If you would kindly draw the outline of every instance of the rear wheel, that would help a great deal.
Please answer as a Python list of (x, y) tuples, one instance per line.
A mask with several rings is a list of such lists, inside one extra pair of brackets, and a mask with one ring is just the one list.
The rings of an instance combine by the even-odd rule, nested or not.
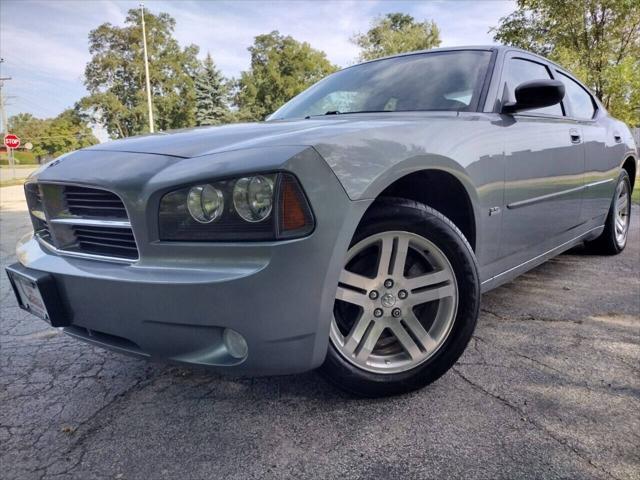
[(380, 202), (368, 212), (355, 235), (347, 255), (338, 286), (330, 332), (330, 345), (327, 358), (321, 370), (328, 379), (344, 389), (364, 396), (381, 396), (406, 392), (431, 383), (448, 370), (460, 356), (473, 333), (479, 309), (479, 283), (475, 259), (471, 248), (458, 229), (439, 212), (417, 203), (399, 199)]
[(630, 221), (631, 205), (631, 186), (628, 174), (625, 170), (621, 171), (605, 224), (605, 228), (602, 234), (596, 239), (587, 243), (588, 248), (595, 253), (610, 255), (618, 254), (623, 251), (626, 245)]

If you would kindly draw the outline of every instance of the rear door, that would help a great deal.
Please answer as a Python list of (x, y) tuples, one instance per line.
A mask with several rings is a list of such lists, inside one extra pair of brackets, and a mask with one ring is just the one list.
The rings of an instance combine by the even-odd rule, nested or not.
[[(501, 115), (505, 141), (505, 189), (501, 252), (503, 258), (515, 254), (518, 260), (525, 260), (559, 242), (573, 229), (581, 223), (580, 215), (584, 181), (584, 150), (581, 126), (567, 117), (563, 103), (544, 108), (519, 112), (513, 115)], [(515, 101), (514, 88), (526, 81), (554, 78), (549, 65), (537, 57), (518, 52), (510, 52), (506, 55), (501, 78), (501, 91), (504, 97)]]
[[(555, 72), (557, 79), (564, 83), (566, 92), (565, 97), (568, 110), (567, 114), (581, 128), (585, 153), (585, 188), (581, 214), (583, 221), (598, 224), (603, 222), (609, 209), (613, 195), (615, 185), (613, 181), (618, 172), (619, 163), (624, 150), (622, 146), (620, 133), (611, 127), (604, 112), (600, 111), (597, 103), (590, 92), (576, 80), (567, 73), (556, 68)], [(619, 155), (612, 155), (612, 150), (616, 145), (620, 145), (622, 150)]]

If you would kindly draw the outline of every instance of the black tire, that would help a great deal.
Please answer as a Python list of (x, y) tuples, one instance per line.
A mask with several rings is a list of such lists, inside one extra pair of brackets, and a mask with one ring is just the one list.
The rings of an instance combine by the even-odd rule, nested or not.
[(436, 210), (419, 203), (403, 199), (390, 199), (377, 201), (365, 215), (354, 236), (351, 245), (378, 233), (396, 230), (408, 231), (424, 237), (436, 245), (445, 255), (453, 268), (458, 286), (459, 301), (453, 325), (447, 338), (437, 352), (425, 362), (410, 370), (398, 373), (375, 373), (363, 370), (347, 361), (338, 351), (331, 341), (325, 362), (320, 368), (320, 373), (329, 381), (342, 389), (359, 396), (370, 397), (380, 397), (406, 393), (423, 387), (435, 381), (452, 367), (464, 351), (474, 331), (479, 313), (480, 303), (480, 285), (477, 263), (472, 248), (458, 228), (448, 219)]
[[(599, 237), (591, 241), (585, 242), (586, 247), (590, 253), (605, 255), (615, 255), (621, 253), (626, 246), (628, 235), (624, 240), (621, 244), (617, 239), (615, 230), (616, 212), (615, 208), (616, 204), (618, 188), (621, 183), (626, 183), (629, 192), (631, 192), (630, 180), (627, 172), (623, 169), (619, 176), (606, 220), (605, 221), (605, 229)], [(631, 199), (629, 197), (628, 214), (628, 218), (630, 222)]]

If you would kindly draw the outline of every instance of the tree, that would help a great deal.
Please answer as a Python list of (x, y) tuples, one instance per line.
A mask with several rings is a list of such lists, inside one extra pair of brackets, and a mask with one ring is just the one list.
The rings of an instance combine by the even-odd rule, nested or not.
[(37, 157), (53, 157), (98, 143), (89, 126), (86, 118), (82, 116), (74, 109), (68, 109), (55, 118), (49, 119), (38, 119), (27, 113), (20, 113), (9, 118), (10, 129), (20, 137), (23, 144), (29, 142), (33, 144), (32, 153)]
[(502, 43), (519, 47), (548, 57), (569, 70), (587, 85), (613, 115), (631, 125), (640, 125), (640, 3), (636, 0), (518, 0), (518, 9), (510, 15), (501, 19), (499, 27), (493, 30), (495, 34), (494, 39)]
[[(82, 109), (92, 112), (96, 121), (104, 126), (112, 137), (118, 138), (148, 132), (148, 116), (146, 99), (140, 10), (133, 9), (128, 12), (124, 28), (105, 23), (89, 33), (89, 49), (92, 57), (85, 70), (85, 84), (91, 95), (81, 101)], [(182, 49), (173, 37), (175, 20), (165, 12), (155, 15), (145, 10), (145, 17), (151, 89), (153, 100), (155, 127), (161, 130), (191, 126), (195, 124), (195, 95), (194, 78), (199, 65), (197, 57), (198, 47), (191, 45)]]
[(195, 116), (197, 125), (215, 125), (223, 123), (229, 120), (229, 109), (227, 104), (227, 100), (229, 93), (229, 88), (225, 79), (215, 65), (210, 54), (207, 54), (195, 78), (196, 101), (196, 111)]
[(338, 69), (328, 61), (324, 52), (314, 49), (306, 42), (298, 42), (290, 36), (283, 36), (277, 31), (257, 36), (253, 45), (248, 49), (251, 54), (251, 69), (242, 73), (237, 83), (235, 99), (240, 110), (236, 117), (245, 120), (260, 120), (274, 111), (291, 98), (332, 72)]
[(350, 41), (361, 48), (360, 59), (364, 61), (405, 52), (435, 48), (441, 44), (440, 31), (434, 21), (417, 22), (411, 15), (399, 13), (390, 13), (375, 20), (368, 32), (355, 35)]

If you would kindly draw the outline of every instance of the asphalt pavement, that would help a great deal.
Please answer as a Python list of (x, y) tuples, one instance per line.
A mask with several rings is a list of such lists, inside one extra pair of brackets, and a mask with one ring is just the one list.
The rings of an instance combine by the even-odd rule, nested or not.
[[(4, 479), (196, 479), (311, 478), (414, 479), (639, 479), (640, 471), (640, 213), (635, 205), (629, 244), (623, 254), (614, 257), (592, 256), (579, 249), (558, 257), (483, 297), (481, 317), (474, 337), (458, 365), (430, 387), (408, 395), (379, 400), (355, 399), (337, 390), (314, 373), (272, 378), (229, 378), (206, 371), (143, 361), (82, 344), (18, 309), (6, 277), (1, 272), (0, 371), (0, 476)], [(3, 266), (15, 262), (14, 242), (31, 229), (19, 186), (0, 188), (0, 252)]]

